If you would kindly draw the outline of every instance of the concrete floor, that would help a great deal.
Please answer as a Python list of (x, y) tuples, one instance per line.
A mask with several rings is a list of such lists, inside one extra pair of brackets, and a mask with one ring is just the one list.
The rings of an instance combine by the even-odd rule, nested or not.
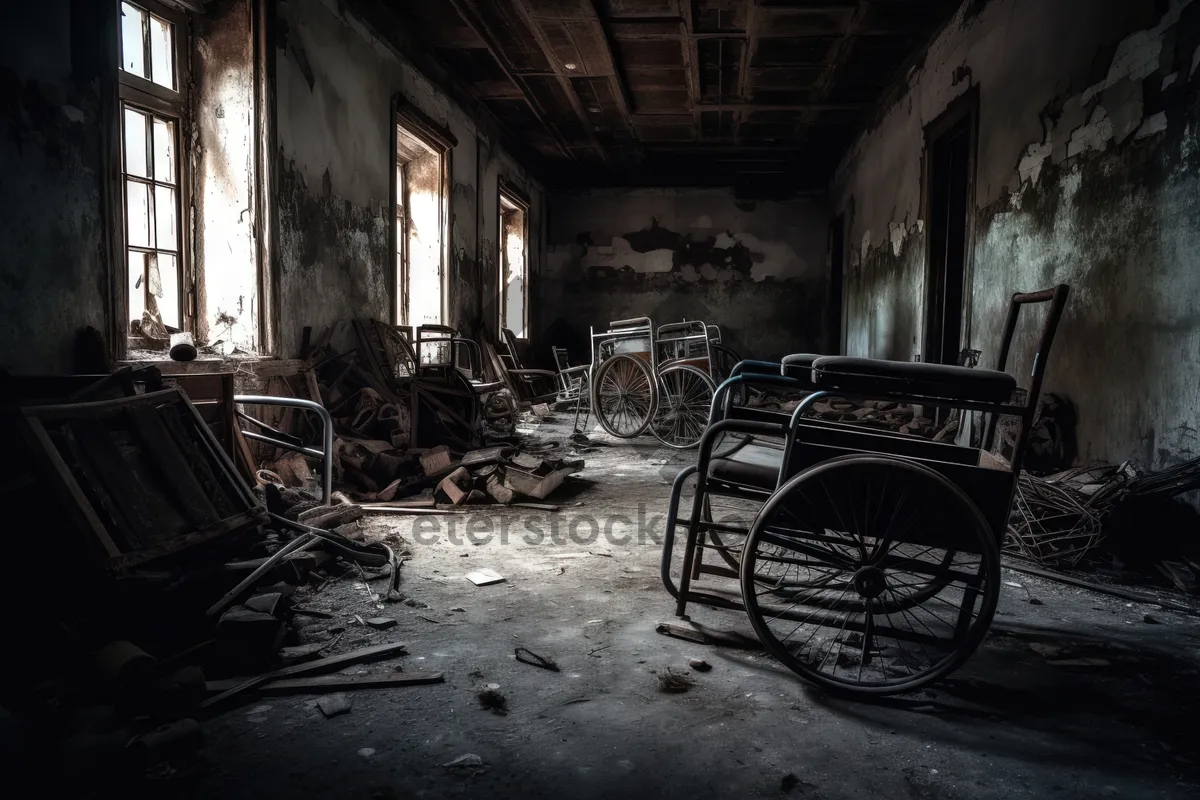
[[(812, 689), (765, 654), (699, 645), (659, 635), (655, 623), (673, 620), (673, 602), (658, 580), (659, 546), (670, 476), (692, 456), (663, 450), (644, 439), (592, 450), (585, 472), (554, 497), (562, 513), (483, 508), (464, 517), (441, 517), (414, 531), (412, 518), (374, 519), (371, 535), (401, 535), (414, 554), (404, 568), (404, 592), (429, 608), (395, 604), (375, 608), (357, 581), (334, 583), (304, 602), (339, 615), (302, 629), (313, 642), (357, 614), (395, 616), (400, 624), (386, 633), (351, 627), (339, 648), (397, 640), (409, 643), (409, 656), (347, 671), (440, 670), (445, 684), (354, 692), (352, 712), (326, 720), (306, 695), (252, 700), (207, 723), (203, 763), (186, 793), (195, 797), (382, 798), (433, 797), (680, 797), (940, 798), (1079, 797), (1183, 798), (1199, 796), (1200, 620), (1005, 571), (1001, 602), (989, 639), (966, 666), (932, 690), (871, 705), (832, 698)], [(654, 672), (706, 658), (714, 667), (685, 694), (660, 693)], [(696, 607), (693, 619), (702, 624), (750, 632), (744, 614)], [(488, 683), (498, 683), (510, 706), (504, 717), (482, 709), (475, 694)], [(513, 649), (520, 645), (556, 660), (557, 674), (516, 662)], [(486, 566), (506, 576), (506, 583), (476, 588), (464, 574)], [(1104, 659), (1104, 666), (1054, 667), (1048, 660), (1080, 657)], [(484, 766), (462, 770), (441, 766), (466, 753), (478, 755)], [(561, 415), (537, 434), (562, 440), (570, 428)], [(489, 530), (492, 541), (476, 545), (463, 537), (469, 523), (477, 541)], [(605, 521), (614, 535), (635, 533), (627, 543), (605, 539)], [(588, 541), (596, 520), (602, 535)], [(647, 535), (637, 540), (639, 517)]]

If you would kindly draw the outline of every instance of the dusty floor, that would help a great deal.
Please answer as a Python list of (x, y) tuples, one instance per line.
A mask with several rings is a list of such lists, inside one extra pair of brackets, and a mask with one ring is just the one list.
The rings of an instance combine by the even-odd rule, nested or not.
[[(485, 509), (464, 517), (427, 518), (415, 531), (412, 518), (375, 519), (372, 534), (398, 533), (411, 544), (412, 558), (404, 567), (404, 590), (418, 605), (372, 606), (360, 582), (341, 581), (306, 599), (309, 605), (338, 613), (335, 621), (316, 621), (301, 632), (315, 642), (356, 614), (395, 616), (400, 625), (385, 633), (351, 626), (342, 645), (407, 641), (410, 655), (348, 671), (444, 671), (445, 684), (355, 692), (352, 712), (326, 720), (307, 696), (250, 700), (207, 723), (203, 762), (192, 786), (194, 797), (385, 798), (428, 797), (739, 797), (888, 798), (1098, 797), (1179, 798), (1200, 796), (1200, 737), (1197, 732), (1200, 620), (1006, 572), (1001, 604), (991, 635), (969, 664), (931, 691), (872, 705), (824, 697), (765, 655), (694, 644), (656, 634), (655, 623), (674, 620), (672, 602), (658, 577), (659, 546), (670, 476), (691, 457), (654, 448), (647, 438), (587, 452), (587, 470), (565, 487), (562, 513)], [(661, 693), (654, 673), (670, 667), (682, 670), (697, 656), (713, 665), (687, 694)], [(702, 624), (750, 632), (742, 613), (696, 608), (693, 618)], [(488, 683), (498, 683), (510, 706), (506, 716), (482, 709), (475, 694)], [(545, 671), (514, 660), (516, 646), (557, 660), (561, 672)], [(486, 566), (505, 575), (506, 582), (477, 588), (464, 575)], [(1079, 656), (1108, 662), (1090, 667), (1053, 666), (1047, 661)], [(462, 769), (442, 766), (465, 754), (478, 755), (484, 766)], [(540, 435), (563, 438), (570, 423), (543, 425)]]

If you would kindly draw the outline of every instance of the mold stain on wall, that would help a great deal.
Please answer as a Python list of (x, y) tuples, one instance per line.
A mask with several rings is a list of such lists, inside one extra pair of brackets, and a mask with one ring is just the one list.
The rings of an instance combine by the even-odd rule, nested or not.
[(5, 185), (0, 201), (0, 367), (19, 373), (71, 372), (73, 365), (73, 341), (78, 328), (89, 325), (105, 331), (107, 317), (109, 260), (105, 251), (101, 161), (103, 120), (98, 81), (99, 54), (95, 47), (83, 48), (74, 37), (75, 31), (95, 30), (100, 21), (88, 18), (92, 10), (67, 0), (52, 0), (34, 5), (20, 4), (6, 10), (6, 23), (0, 27), (0, 178)]
[(389, 320), (392, 314), (391, 288), (397, 264), (391, 249), (389, 172), (393, 167), (389, 106), (397, 93), (458, 140), (449, 153), (448, 212), (442, 243), (446, 322), (472, 338), (495, 333), (495, 320), (484, 309), (494, 307), (498, 280), (495, 264), (499, 222), (491, 219), (499, 173), (521, 185), (538, 203), (542, 195), (522, 168), (508, 161), (484, 129), (493, 123), (479, 119), (453, 103), (392, 46), (379, 39), (346, 8), (332, 0), (289, 0), (281, 5), (282, 33), (278, 46), (281, 173), (279, 180), (279, 253), (281, 269), (281, 355), (294, 356), (304, 325), (320, 328), (341, 318), (370, 315)]
[(648, 315), (656, 325), (688, 318), (720, 325), (725, 341), (745, 356), (774, 357), (789, 352), (819, 350), (825, 346), (825, 306), (828, 290), (823, 209), (813, 203), (735, 202), (729, 191), (632, 190), (566, 194), (556, 197), (551, 221), (547, 271), (540, 281), (544, 339), (570, 349), (577, 359), (586, 357), (588, 326), (602, 329), (609, 321)]

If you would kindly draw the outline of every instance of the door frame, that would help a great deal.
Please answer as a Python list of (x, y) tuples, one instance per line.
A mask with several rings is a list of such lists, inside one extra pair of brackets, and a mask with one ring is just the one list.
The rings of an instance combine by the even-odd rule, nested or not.
[[(845, 313), (847, 246), (847, 217), (843, 212), (835, 215), (830, 224), (828, 249), (830, 262), (828, 306), (835, 318), (827, 326), (827, 333), (830, 337), (831, 354), (845, 354), (845, 339), (846, 317)], [(840, 255), (838, 251), (837, 244), (840, 244)]]
[(961, 95), (948, 103), (946, 109), (936, 118), (924, 127), (924, 148), (923, 152), (921, 217), (927, 221), (923, 296), (922, 331), (922, 358), (927, 361), (930, 350), (929, 334), (932, 328), (931, 320), (934, 309), (930, 292), (934, 266), (932, 260), (932, 190), (934, 174), (933, 149), (941, 138), (964, 122), (967, 126), (968, 149), (966, 214), (964, 243), (962, 315), (959, 334), (960, 348), (969, 345), (971, 339), (976, 203), (980, 93), (978, 84), (973, 84)]

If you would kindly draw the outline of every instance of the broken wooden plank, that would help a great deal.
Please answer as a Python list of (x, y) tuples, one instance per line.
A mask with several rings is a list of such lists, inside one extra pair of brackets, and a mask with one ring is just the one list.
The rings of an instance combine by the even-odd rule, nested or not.
[(57, 474), (58, 479), (51, 481), (53, 490), (57, 492), (80, 529), (91, 532), (99, 546), (109, 558), (120, 556), (121, 552), (102, 522), (44, 427), (42, 421), (27, 410), (22, 431), (32, 452), (47, 470)]
[[(392, 672), (379, 674), (357, 675), (329, 675), (271, 681), (248, 691), (265, 696), (376, 688), (386, 688), (416, 685), (424, 685), (444, 682), (444, 674), (440, 672)], [(225, 692), (237, 686), (242, 679), (233, 678), (206, 682), (205, 687), (209, 693)], [(316, 662), (309, 662), (308, 666)]]
[(656, 632), (671, 637), (704, 644), (754, 650), (762, 650), (762, 643), (734, 631), (724, 631), (691, 627), (668, 623), (659, 623), (656, 627)]
[(561, 506), (550, 504), (522, 502), (518, 502), (516, 503), (512, 503), (510, 507), (517, 508), (524, 508), (552, 512), (557, 512), (561, 510)]
[(418, 498), (413, 498), (372, 503), (373, 507), (384, 507), (398, 509), (429, 509), (436, 508), (436, 500), (431, 497), (422, 497)]
[(399, 654), (406, 651), (406, 643), (393, 642), (368, 647), (301, 664), (293, 665), (247, 679), (228, 688), (200, 703), (198, 708), (207, 708), (218, 704), (242, 692), (257, 688), (281, 678), (334, 670), (353, 665), (373, 658)]
[(501, 461), (506, 451), (514, 449), (510, 446), (506, 445), (501, 445), (467, 452), (460, 461), (460, 465), (464, 467), (481, 467), (492, 464), (495, 464)]

